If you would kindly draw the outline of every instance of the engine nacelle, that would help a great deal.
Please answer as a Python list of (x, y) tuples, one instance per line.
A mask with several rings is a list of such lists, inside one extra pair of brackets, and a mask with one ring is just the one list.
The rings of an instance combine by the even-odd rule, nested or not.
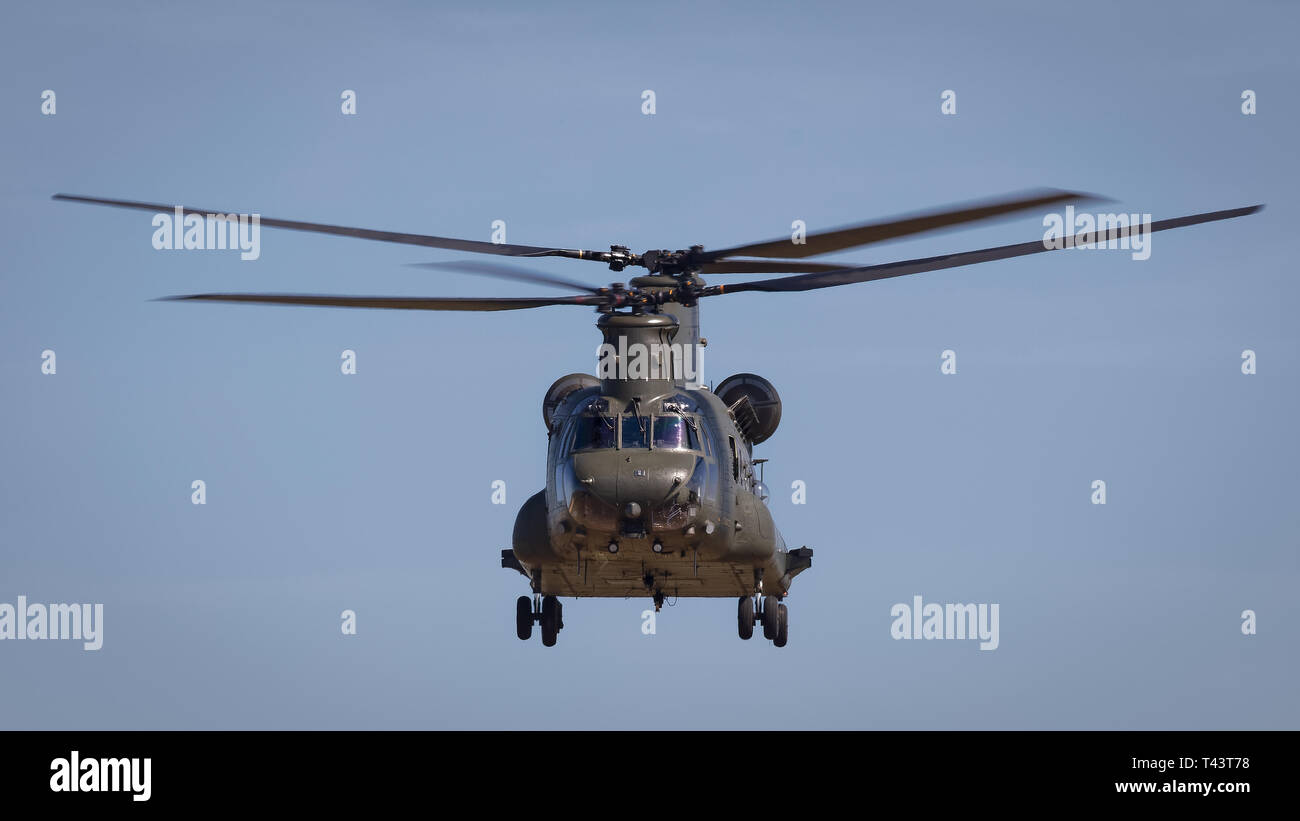
[(545, 396), (542, 407), (543, 418), (548, 430), (552, 429), (554, 421), (554, 413), (567, 397), (575, 391), (601, 385), (600, 380), (588, 374), (572, 373), (557, 379), (548, 390)]
[(777, 430), (781, 418), (782, 404), (778, 393), (772, 383), (760, 376), (748, 373), (740, 373), (727, 378), (714, 391), (715, 395), (731, 409), (744, 435), (755, 445), (768, 439)]

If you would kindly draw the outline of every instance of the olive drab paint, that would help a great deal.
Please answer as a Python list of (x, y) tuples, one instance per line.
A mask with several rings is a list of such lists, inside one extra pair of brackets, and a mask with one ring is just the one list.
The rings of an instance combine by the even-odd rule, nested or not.
[[(534, 594), (547, 597), (603, 597), (652, 596), (658, 606), (664, 598), (785, 596), (794, 577), (811, 566), (811, 549), (788, 550), (766, 505), (751, 449), (773, 433), (780, 421), (780, 400), (771, 384), (754, 374), (740, 374), (721, 383), (718, 393), (686, 386), (671, 357), (665, 355), (654, 370), (615, 367), (632, 350), (668, 351), (674, 346), (698, 341), (698, 308), (689, 308), (689, 325), (684, 329), (671, 306), (658, 313), (604, 313), (596, 323), (602, 334), (600, 380), (580, 373), (558, 378), (542, 402), (549, 440), (546, 487), (527, 500), (516, 517), (512, 550), (503, 553), (503, 564), (519, 571), (530, 581)], [(637, 282), (640, 288), (670, 285), (672, 277), (663, 282)]]

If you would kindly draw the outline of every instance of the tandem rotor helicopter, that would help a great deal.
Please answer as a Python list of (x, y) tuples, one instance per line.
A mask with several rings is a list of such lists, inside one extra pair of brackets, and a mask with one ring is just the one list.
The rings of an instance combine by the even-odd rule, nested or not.
[[(767, 492), (752, 448), (768, 439), (779, 426), (783, 405), (772, 383), (748, 372), (729, 377), (711, 391), (691, 380), (690, 353), (707, 342), (700, 336), (699, 303), (704, 298), (747, 292), (785, 293), (835, 287), (1128, 238), (1130, 232), (1152, 232), (1249, 215), (1263, 208), (1259, 205), (1073, 234), (1054, 244), (1043, 240), (861, 267), (801, 260), (837, 251), (1087, 199), (1091, 196), (1049, 188), (805, 235), (802, 244), (788, 238), (721, 249), (651, 250), (638, 254), (621, 245), (600, 251), (504, 244), (265, 218), (262, 226), (517, 258), (559, 257), (600, 262), (616, 273), (637, 266), (647, 273), (603, 288), (492, 262), (417, 263), (577, 292), (553, 297), (438, 298), (246, 293), (211, 293), (166, 297), (171, 300), (440, 311), (502, 311), (566, 305), (594, 307), (603, 340), (599, 377), (574, 373), (557, 379), (544, 397), (542, 411), (548, 434), (547, 486), (523, 503), (514, 524), (512, 549), (501, 551), (501, 565), (525, 576), (533, 594), (516, 600), (517, 637), (527, 641), (538, 624), (544, 646), (553, 646), (564, 623), (560, 598), (651, 596), (658, 610), (667, 597), (736, 597), (739, 637), (749, 640), (760, 623), (764, 637), (780, 647), (787, 643), (789, 616), (784, 600), (796, 575), (812, 567), (812, 548), (788, 549), (767, 508)], [(53, 199), (230, 220), (228, 212), (57, 193)], [(785, 274), (729, 284), (705, 284), (703, 274)], [(639, 369), (628, 352), (649, 352)]]

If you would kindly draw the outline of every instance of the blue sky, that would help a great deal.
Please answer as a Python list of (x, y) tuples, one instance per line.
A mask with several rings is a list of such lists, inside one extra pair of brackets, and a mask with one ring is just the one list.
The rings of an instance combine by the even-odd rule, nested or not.
[[(85, 653), (73, 642), (0, 642), (2, 728), (1296, 728), (1300, 512), (1295, 269), (1296, 6), (1286, 3), (1091, 4), (1086, 11), (1043, 3), (825, 4), (686, 3), (460, 6), (230, 3), (195, 11), (152, 3), (23, 5), (6, 9), (0, 35), (5, 146), (0, 212), (0, 601), (103, 602), (104, 649)], [(1151, 259), (1134, 263), (1125, 252), (1064, 252), (798, 295), (745, 294), (705, 303), (706, 379), (749, 370), (773, 380), (786, 402), (781, 429), (759, 449), (785, 541), (816, 548), (814, 567), (793, 586), (789, 647), (735, 638), (734, 601), (682, 601), (641, 634), (642, 600), (572, 600), (557, 648), (513, 638), (513, 601), (526, 585), (498, 564), (519, 504), (544, 484), (545, 438), (537, 407), (555, 376), (593, 368), (598, 335), (585, 308), (470, 315), (164, 304), (150, 300), (173, 293), (246, 290), (467, 296), (521, 293), (505, 282), (403, 266), (464, 255), (266, 229), (256, 263), (229, 252), (155, 252), (149, 215), (49, 201), (58, 190), (487, 241), (492, 220), (506, 220), (509, 242), (595, 248), (719, 247), (782, 236), (798, 218), (811, 230), (1040, 185), (1099, 192), (1155, 219), (1265, 202), (1259, 216), (1154, 235)], [(890, 639), (890, 606), (919, 594), (927, 601), (1000, 603), (1000, 646)], [(838, 255), (864, 264), (1034, 239), (1044, 230), (1034, 217)], [(596, 265), (541, 260), (534, 267), (603, 284), (616, 276)], [(340, 635), (341, 610), (357, 611), (358, 635)], [(358, 374), (339, 373), (341, 350), (357, 351)], [(957, 351), (958, 374), (939, 374), (942, 350)], [(342, 90), (357, 91), (357, 116), (340, 114)], [(1258, 635), (1241, 635), (1242, 610), (1257, 611)], [(207, 482), (207, 505), (189, 504), (193, 479)], [(507, 481), (507, 506), (489, 503), (494, 479)], [(1241, 351), (1257, 351), (1258, 374), (1241, 374)], [(1107, 481), (1107, 505), (1091, 504), (1092, 480)], [(939, 113), (944, 89), (957, 92), (957, 115)], [(1257, 92), (1258, 114), (1241, 114), (1242, 90)], [(57, 92), (57, 114), (41, 115), (42, 90)], [(56, 351), (58, 374), (41, 374), (42, 350)], [(793, 480), (807, 482), (808, 504), (791, 504)], [(656, 114), (640, 113), (644, 89), (656, 91)]]

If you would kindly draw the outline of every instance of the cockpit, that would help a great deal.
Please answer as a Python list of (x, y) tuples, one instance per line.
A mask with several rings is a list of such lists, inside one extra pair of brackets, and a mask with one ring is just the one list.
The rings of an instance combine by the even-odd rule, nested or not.
[(598, 414), (576, 417), (570, 452), (609, 448), (628, 449), (680, 450), (701, 451), (700, 422), (696, 417), (676, 414), (647, 414), (625, 413), (611, 416)]
[(595, 398), (570, 416), (556, 445), (553, 482), (556, 501), (579, 526), (609, 533), (660, 532), (689, 527), (702, 506), (716, 499), (720, 469), (705, 417), (696, 406), (676, 397), (643, 404), (635, 400), (613, 413), (604, 399)]

